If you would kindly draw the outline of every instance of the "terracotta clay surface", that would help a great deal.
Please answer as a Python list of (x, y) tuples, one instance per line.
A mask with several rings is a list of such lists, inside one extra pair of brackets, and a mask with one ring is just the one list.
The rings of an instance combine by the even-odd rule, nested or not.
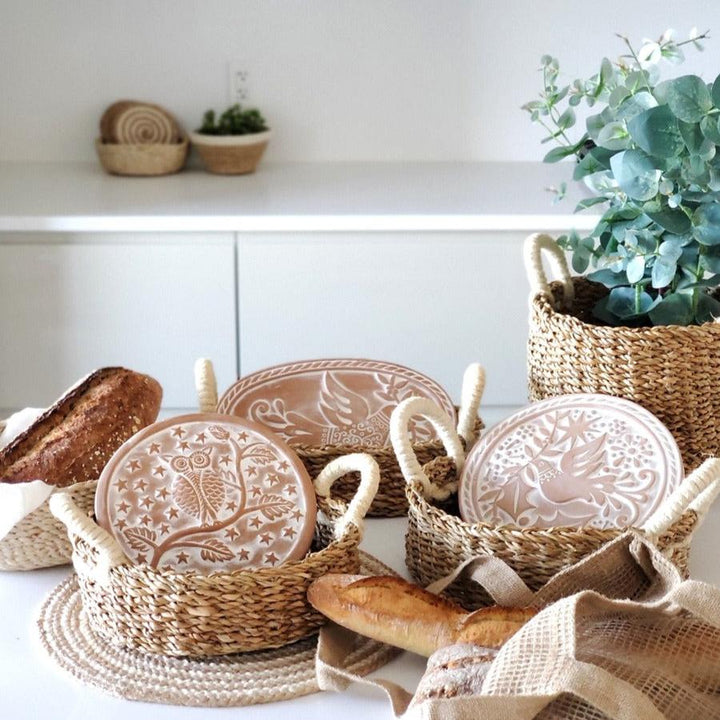
[(193, 414), (165, 420), (149, 427), (124, 444), (107, 465), (99, 481), (95, 507), (98, 523), (113, 535), (129, 558), (136, 563), (147, 563), (155, 567), (206, 572), (277, 566), (285, 561), (304, 557), (312, 542), (316, 511), (314, 488), (306, 471), (291, 449), (266, 428), (249, 421), (217, 414)]
[(684, 478), (683, 466), (678, 446), (667, 428), (652, 414), (630, 401), (604, 395), (581, 394), (557, 397), (536, 403), (516, 413), (489, 431), (469, 453), (460, 478), (459, 499), (461, 515), (465, 521), (525, 527), (590, 526), (602, 529), (642, 525)]
[[(272, 367), (244, 377), (231, 386), (220, 399), (218, 407), (219, 412), (250, 418), (272, 429), (289, 443), (318, 446), (337, 445), (383, 446), (389, 443), (389, 419), (394, 408), (405, 398), (416, 396), (432, 399), (455, 420), (454, 406), (446, 392), (433, 380), (411, 369), (391, 363), (356, 359), (329, 359), (293, 363)], [(423, 442), (435, 438), (432, 426), (424, 420), (411, 425), (412, 442)]]

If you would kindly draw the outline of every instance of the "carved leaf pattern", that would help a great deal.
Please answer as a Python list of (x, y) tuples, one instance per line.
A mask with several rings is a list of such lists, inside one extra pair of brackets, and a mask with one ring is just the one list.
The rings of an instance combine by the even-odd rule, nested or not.
[(140, 551), (155, 547), (156, 535), (155, 531), (142, 527), (135, 528), (128, 528), (123, 532), (129, 546), (134, 550)]
[(262, 503), (254, 507), (253, 510), (258, 510), (269, 520), (276, 520), (282, 517), (291, 511), (294, 507), (294, 502), (276, 495), (267, 495)]
[(278, 459), (272, 448), (262, 443), (258, 443), (249, 446), (242, 451), (242, 459), (252, 459), (256, 465), (267, 464), (271, 463)]
[(213, 425), (208, 428), (209, 432), (218, 440), (228, 440), (230, 437), (230, 433), (226, 429), (222, 427), (217, 425)]
[(225, 498), (225, 486), (220, 477), (214, 472), (199, 473), (193, 472), (186, 475), (177, 475), (173, 481), (172, 490), (173, 499), (180, 509), (204, 523), (210, 520), (214, 520), (221, 509)]
[(204, 542), (200, 551), (200, 558), (209, 562), (223, 562), (231, 560), (234, 558), (234, 554), (224, 543), (217, 539), (211, 538)]

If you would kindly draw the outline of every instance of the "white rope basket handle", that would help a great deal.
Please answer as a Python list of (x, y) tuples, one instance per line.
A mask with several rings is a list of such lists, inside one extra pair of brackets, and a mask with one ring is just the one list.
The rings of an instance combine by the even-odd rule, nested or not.
[(550, 256), (556, 271), (563, 284), (563, 305), (566, 309), (570, 309), (574, 300), (574, 288), (564, 252), (550, 235), (537, 233), (527, 237), (524, 246), (524, 262), (531, 289), (530, 300), (538, 293), (552, 299), (552, 295), (542, 263), (542, 252), (546, 251)]
[(212, 362), (206, 358), (199, 358), (195, 363), (194, 370), (195, 384), (198, 401), (198, 406), (201, 413), (212, 413), (216, 412), (218, 402), (217, 383)]
[(122, 565), (129, 564), (129, 560), (113, 537), (103, 528), (98, 525), (79, 509), (68, 492), (58, 490), (49, 497), (49, 508), (53, 515), (65, 525), (70, 533), (75, 534), (98, 552), (96, 566), (93, 570), (93, 574), (96, 580), (102, 583), (108, 582), (110, 568)]
[(321, 472), (314, 481), (315, 490), (318, 495), (324, 498), (330, 498), (330, 489), (334, 481), (349, 473), (360, 472), (360, 482), (355, 495), (349, 504), (346, 512), (335, 526), (335, 536), (340, 539), (346, 532), (349, 525), (354, 525), (359, 531), (361, 539), (364, 531), (363, 520), (377, 492), (380, 479), (379, 466), (373, 457), (365, 453), (355, 453), (342, 456), (330, 462)]
[(698, 525), (702, 522), (710, 507), (720, 492), (720, 459), (714, 458), (709, 458), (698, 468), (689, 475), (683, 481), (650, 518), (642, 525), (641, 530), (651, 538), (655, 539), (661, 535), (680, 519), (684, 512), (691, 509), (698, 514)]
[(458, 476), (464, 463), (465, 455), (457, 432), (446, 413), (429, 399), (414, 397), (402, 401), (392, 413), (390, 421), (390, 436), (394, 451), (406, 482), (410, 484), (417, 482), (421, 484), (426, 497), (435, 500), (444, 500), (457, 489), (457, 483), (453, 483), (441, 488), (432, 483), (423, 470), (412, 447), (409, 429), (409, 422), (412, 417), (419, 415), (430, 421), (435, 428), (443, 443), (448, 455), (455, 462)]
[(466, 369), (463, 378), (460, 409), (458, 416), (457, 433), (465, 440), (466, 448), (470, 448), (476, 440), (475, 425), (479, 408), (486, 382), (486, 374), (484, 369), (479, 363), (472, 363)]

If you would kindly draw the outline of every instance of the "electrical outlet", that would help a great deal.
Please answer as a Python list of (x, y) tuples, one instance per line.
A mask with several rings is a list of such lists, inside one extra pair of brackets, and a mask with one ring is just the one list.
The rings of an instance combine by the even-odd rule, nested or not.
[(242, 105), (247, 104), (249, 97), (249, 73), (240, 63), (230, 62), (228, 66), (228, 98), (230, 106), (237, 103)]

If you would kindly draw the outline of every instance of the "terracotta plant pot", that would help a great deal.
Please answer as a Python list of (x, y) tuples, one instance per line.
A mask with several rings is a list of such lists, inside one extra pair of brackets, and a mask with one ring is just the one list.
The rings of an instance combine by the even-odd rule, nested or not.
[(244, 135), (209, 135), (191, 131), (190, 138), (192, 143), (198, 150), (208, 172), (219, 174), (247, 174), (255, 171), (266, 148), (272, 132), (268, 130), (264, 132)]

